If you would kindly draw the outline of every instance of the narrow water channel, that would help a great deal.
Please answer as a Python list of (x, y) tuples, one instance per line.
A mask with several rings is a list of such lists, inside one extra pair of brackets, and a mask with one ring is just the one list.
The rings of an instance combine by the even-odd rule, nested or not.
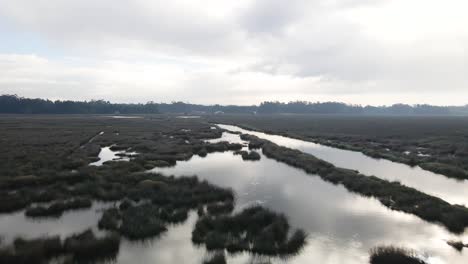
[(452, 204), (460, 204), (468, 206), (468, 181), (462, 181), (445, 177), (445, 176), (421, 169), (420, 167), (411, 167), (405, 164), (393, 162), (388, 160), (371, 158), (359, 152), (339, 149), (310, 142), (291, 138), (243, 129), (236, 126), (219, 124), (218, 127), (231, 131), (251, 134), (270, 141), (282, 146), (299, 150), (308, 153), (333, 164), (338, 167), (357, 170), (363, 174), (368, 175), (373, 175), (380, 178), (392, 181), (398, 181), (407, 186), (420, 190), (420, 191), (440, 198)]

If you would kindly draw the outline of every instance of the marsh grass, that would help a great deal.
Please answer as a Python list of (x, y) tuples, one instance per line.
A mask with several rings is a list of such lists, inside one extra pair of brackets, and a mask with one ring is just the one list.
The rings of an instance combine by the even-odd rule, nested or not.
[(203, 261), (203, 264), (226, 264), (226, 258), (224, 252), (218, 252), (212, 255), (212, 256), (208, 258)]
[(63, 250), (60, 239), (57, 235), (57, 237), (43, 238), (28, 240), (20, 238), (15, 239), (15, 240), (11, 246), (4, 247), (0, 249), (0, 263), (13, 263), (18, 264), (41, 263), (45, 263), (49, 259), (53, 257), (57, 256), (63, 253)]
[(118, 253), (120, 245), (120, 240), (119, 236), (114, 234), (106, 235), (105, 237), (97, 238), (91, 230), (86, 230), (84, 232), (70, 236), (64, 242), (64, 249), (66, 253), (73, 255), (73, 259), (81, 263), (96, 263), (97, 260), (110, 260), (115, 259)]
[(290, 237), (290, 228), (287, 220), (285, 216), (259, 206), (255, 206), (244, 210), (234, 215), (204, 216), (198, 220), (192, 233), (192, 241), (196, 244), (204, 244), (208, 250), (217, 250), (226, 249), (232, 253), (247, 251), (257, 254), (268, 255), (281, 255), (296, 254), (306, 244), (306, 236), (303, 230), (296, 230)]
[(447, 244), (451, 246), (455, 249), (460, 252), (462, 251), (464, 247), (468, 247), (468, 244), (465, 244), (461, 241), (449, 240), (451, 241), (447, 241)]
[(0, 263), (11, 264), (41, 264), (48, 263), (53, 258), (61, 256), (72, 256), (72, 263), (96, 263), (97, 260), (108, 260), (115, 259), (119, 250), (120, 240), (119, 236), (112, 234), (98, 239), (91, 230), (87, 230), (81, 233), (72, 235), (62, 242), (59, 236), (39, 238), (27, 240), (29, 239), (18, 238), (10, 245), (0, 248)]
[(29, 217), (58, 217), (62, 215), (66, 211), (79, 209), (90, 208), (92, 205), (92, 201), (87, 198), (76, 198), (70, 201), (60, 202), (53, 202), (50, 206), (46, 207), (41, 206), (37, 206), (29, 208), (25, 211), (25, 215)]
[(419, 258), (415, 252), (404, 248), (389, 246), (385, 247), (378, 247), (371, 249), (370, 264), (426, 264), (426, 262)]
[(234, 208), (234, 201), (232, 200), (226, 200), (228, 201), (221, 202), (211, 203), (207, 205), (207, 212), (212, 215), (227, 214), (232, 212)]
[(260, 160), (261, 157), (260, 154), (254, 151), (251, 151), (239, 150), (234, 152), (234, 155), (241, 155), (242, 159), (245, 160), (251, 160), (253, 161)]
[(124, 236), (132, 240), (140, 240), (148, 238), (157, 236), (167, 231), (167, 229), (163, 221), (158, 217), (159, 211), (155, 206), (149, 205), (142, 205), (135, 207), (131, 207), (123, 212), (121, 217), (122, 221), (121, 225), (118, 230)]

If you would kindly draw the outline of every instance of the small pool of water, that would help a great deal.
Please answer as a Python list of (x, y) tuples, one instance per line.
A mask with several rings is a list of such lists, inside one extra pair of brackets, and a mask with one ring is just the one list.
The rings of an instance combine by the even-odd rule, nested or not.
[[(106, 147), (102, 147), (100, 152), (98, 156), (99, 160), (91, 163), (88, 165), (93, 166), (100, 166), (107, 161), (113, 161), (111, 160), (118, 161), (126, 161), (130, 160), (130, 156), (137, 155), (137, 152), (117, 151), (113, 151), (110, 146)], [(125, 154), (125, 156), (122, 156), (118, 154)]]
[(138, 116), (122, 115), (114, 115), (112, 116), (105, 116), (108, 117), (118, 119), (136, 119), (143, 118), (142, 116)]
[(176, 116), (176, 118), (184, 119), (188, 119), (201, 118), (200, 116), (185, 115), (183, 116)]

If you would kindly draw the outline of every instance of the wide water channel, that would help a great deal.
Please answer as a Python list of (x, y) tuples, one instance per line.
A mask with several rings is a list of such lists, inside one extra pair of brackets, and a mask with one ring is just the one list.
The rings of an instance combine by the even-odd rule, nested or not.
[[(153, 169), (149, 173), (162, 173), (166, 175), (196, 175), (200, 178), (222, 187), (232, 188), (236, 195), (236, 211), (254, 204), (260, 204), (287, 215), (292, 227), (304, 229), (308, 234), (307, 244), (300, 254), (287, 259), (258, 257), (245, 254), (235, 255), (228, 255), (228, 263), (311, 263), (334, 264), (346, 263), (355, 264), (368, 263), (369, 249), (381, 245), (391, 245), (407, 247), (418, 251), (428, 263), (465, 264), (468, 259), (468, 251), (459, 252), (446, 244), (447, 240), (455, 239), (468, 241), (468, 233), (456, 237), (441, 226), (423, 221), (415, 216), (391, 210), (381, 205), (377, 200), (368, 198), (349, 192), (343, 187), (325, 182), (318, 177), (268, 158), (261, 154), (261, 161), (243, 161), (241, 157), (230, 152), (208, 154), (205, 158), (194, 156), (189, 161), (178, 162), (175, 167)], [(193, 245), (191, 241), (191, 233), (197, 217), (195, 212), (191, 212), (189, 219), (182, 224), (170, 226), (168, 232), (161, 237), (146, 242), (131, 242), (124, 239), (121, 243), (116, 263), (159, 263), (163, 264), (182, 263), (201, 263), (207, 254), (204, 248)], [(0, 215), (0, 230), (8, 230), (3, 240), (11, 240), (14, 236), (21, 235), (28, 237), (59, 234), (63, 237), (71, 232), (81, 231), (88, 227), (95, 228), (104, 208), (111, 204), (95, 203), (92, 209), (68, 212), (59, 219), (53, 219), (36, 221), (25, 217), (23, 211), (14, 214)], [(238, 135), (223, 133), (222, 138), (210, 141), (243, 142)], [(340, 164), (335, 165), (346, 167)]]

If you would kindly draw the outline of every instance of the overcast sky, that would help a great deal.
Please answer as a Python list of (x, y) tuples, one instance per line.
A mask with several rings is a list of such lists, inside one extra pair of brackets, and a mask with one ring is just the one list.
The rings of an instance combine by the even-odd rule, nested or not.
[(440, 105), (463, 105), (468, 103), (468, 0), (228, 0), (173, 0), (169, 1), (149, 0), (0, 0), (0, 93), (55, 99), (104, 99), (116, 102), (160, 102), (181, 101), (210, 104), (255, 104), (267, 100), (341, 101), (356, 104), (428, 103)]

